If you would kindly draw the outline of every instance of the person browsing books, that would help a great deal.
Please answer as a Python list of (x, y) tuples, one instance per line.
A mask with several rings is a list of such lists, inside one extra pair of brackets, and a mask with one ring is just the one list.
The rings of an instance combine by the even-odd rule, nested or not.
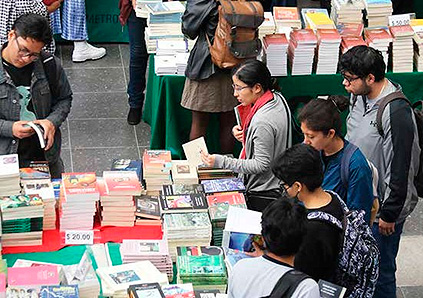
[(246, 110), (246, 118), (241, 120), (242, 124), (233, 127), (233, 134), (236, 139), (244, 144), (239, 159), (217, 154), (210, 155), (202, 151), (202, 161), (208, 166), (230, 169), (237, 173), (243, 178), (247, 193), (247, 204), (250, 209), (261, 211), (281, 193), (278, 184), (278, 180), (271, 171), (271, 164), (276, 157), (290, 145), (290, 122), (291, 116), (289, 108), (285, 99), (279, 92), (272, 91), (272, 84), (271, 75), (267, 67), (261, 62), (257, 60), (249, 60), (232, 69), (232, 76), (234, 95)]
[[(52, 177), (59, 178), (63, 170), (63, 163), (60, 157), (61, 141), (60, 126), (67, 117), (70, 111), (72, 99), (72, 92), (68, 80), (58, 59), (43, 51), (42, 48), (52, 40), (52, 36), (49, 24), (45, 17), (30, 13), (21, 16), (17, 19), (8, 35), (8, 42), (2, 46), (0, 69), (0, 155), (18, 153), (21, 168), (26, 167), (30, 161), (48, 161)], [(46, 147), (42, 149), (34, 129), (28, 125), (30, 121), (40, 126), (44, 132), (42, 136), (46, 141)]]

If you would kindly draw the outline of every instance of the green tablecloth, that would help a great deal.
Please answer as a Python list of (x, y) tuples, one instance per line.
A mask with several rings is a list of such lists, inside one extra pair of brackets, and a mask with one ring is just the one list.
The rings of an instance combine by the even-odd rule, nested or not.
[[(182, 144), (188, 140), (191, 123), (191, 112), (180, 106), (181, 95), (183, 90), (185, 77), (181, 76), (156, 76), (154, 70), (154, 57), (150, 56), (149, 70), (145, 103), (143, 118), (151, 127), (151, 134), (150, 149), (166, 149), (171, 151), (174, 158), (183, 158)], [(317, 95), (338, 94), (347, 94), (342, 84), (342, 77), (338, 74), (333, 75), (319, 75), (297, 76), (280, 77), (278, 80), (282, 93), (288, 101), (292, 109), (296, 110), (304, 99), (303, 97), (316, 97)], [(415, 101), (423, 97), (423, 73), (414, 72), (412, 73), (388, 73), (387, 77), (400, 84), (403, 88), (405, 94), (411, 101)], [(206, 139), (210, 153), (219, 152), (219, 125), (217, 119), (212, 119)]]

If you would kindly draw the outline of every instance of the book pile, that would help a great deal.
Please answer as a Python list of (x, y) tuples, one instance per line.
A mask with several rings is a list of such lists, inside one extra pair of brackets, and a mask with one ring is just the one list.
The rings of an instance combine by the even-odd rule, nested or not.
[(62, 173), (62, 179), (64, 195), (60, 200), (59, 208), (60, 224), (60, 231), (71, 230), (91, 230), (93, 227), (93, 221), (96, 210), (96, 203), (99, 199), (99, 193), (96, 180), (96, 175), (93, 171), (89, 173)]
[(234, 266), (239, 260), (247, 258), (251, 258), (252, 257), (248, 255), (241, 251), (232, 249), (225, 247), (223, 247), (225, 258), (225, 264), (227, 269), (228, 275), (229, 277), (231, 274), (231, 272)]
[(185, 213), (163, 214), (163, 222), (164, 238), (168, 239), (169, 251), (173, 262), (176, 261), (176, 247), (181, 246), (210, 246), (212, 231), (211, 225), (208, 213), (202, 212), (191, 212), (189, 213)]
[(292, 75), (310, 75), (312, 72), (313, 63), (316, 45), (317, 45), (317, 39), (312, 29), (301, 29), (297, 30), (293, 30), (290, 35), (290, 40), (288, 50), (288, 56)]
[(159, 201), (158, 196), (144, 195), (135, 197), (134, 196), (136, 209), (135, 214), (135, 225), (161, 225), (161, 215)]
[(360, 23), (343, 23), (337, 25), (337, 29), (341, 37), (350, 36), (362, 36), (364, 27), (364, 25)]
[(176, 74), (177, 70), (176, 60), (174, 56), (154, 56), (154, 65), (155, 73), (157, 76), (168, 75), (172, 75)]
[(224, 292), (226, 289), (227, 280), (223, 249), (221, 247), (213, 246), (182, 246), (177, 248), (177, 258), (176, 265), (178, 274), (177, 275), (177, 283), (192, 283), (195, 289), (202, 290), (215, 289)]
[(287, 55), (288, 41), (285, 34), (281, 33), (278, 34), (266, 35), (263, 40), (263, 48), (265, 55), (265, 61), (268, 68), (272, 76), (287, 76)]
[(158, 194), (164, 184), (172, 184), (171, 176), (170, 172), (172, 167), (172, 160), (170, 151), (166, 150), (145, 150), (143, 154), (143, 172), (148, 194)]
[(262, 41), (264, 37), (264, 36), (274, 34), (276, 29), (276, 26), (275, 21), (273, 17), (272, 12), (264, 12), (264, 19), (263, 23), (259, 26), (258, 31), (259, 29), (259, 37)]
[(388, 18), (393, 12), (392, 4), (391, 0), (365, 0), (366, 10), (367, 13), (368, 27), (388, 26)]
[(414, 53), (413, 40), (414, 32), (413, 28), (409, 25), (402, 26), (395, 26), (389, 27), (391, 33), (393, 38), (392, 47), (392, 72), (413, 72)]
[(413, 39), (414, 43), (414, 62), (416, 66), (417, 71), (421, 72), (422, 70), (423, 72), (423, 20), (421, 19), (413, 19), (415, 20), (410, 20), (410, 24), (412, 27), (414, 31)]
[(121, 159), (114, 159), (112, 162), (111, 171), (135, 171), (141, 182), (142, 184), (142, 179), (143, 175), (142, 170), (142, 162), (141, 160)]
[(212, 226), (213, 239), (213, 245), (221, 246), (222, 242), (223, 232), (225, 225), (229, 206), (233, 206), (241, 208), (247, 208), (247, 207), (244, 195), (241, 193), (228, 192), (230, 193), (217, 193), (212, 195), (208, 195), (207, 199)]
[(393, 41), (392, 37), (388, 30), (384, 28), (371, 28), (373, 29), (367, 28), (369, 29), (365, 29), (364, 33), (365, 39), (368, 45), (369, 46), (381, 51), (386, 66), (388, 66), (389, 52), (390, 43)]
[(219, 179), (228, 178), (234, 178), (235, 176), (233, 171), (228, 169), (214, 168), (207, 167), (201, 166), (203, 167), (198, 167), (197, 170), (198, 176), (200, 181), (205, 180)]
[[(59, 285), (60, 282), (58, 270), (57, 266), (47, 265), (39, 265), (41, 266), (25, 267), (14, 267), (8, 268), (8, 274), (7, 278), (8, 280), (7, 297), (39, 297), (41, 286), (52, 285)], [(22, 290), (26, 295), (21, 296)]]
[(150, 261), (141, 261), (133, 263), (115, 266), (98, 268), (96, 272), (101, 280), (101, 283), (104, 296), (111, 296), (114, 298), (127, 298), (128, 296), (127, 289), (128, 291), (129, 286), (138, 284), (143, 282), (150, 283), (158, 282), (161, 285), (168, 285), (168, 279), (166, 274), (162, 274)]
[(120, 252), (122, 257), (122, 261), (124, 264), (129, 263), (140, 261), (144, 261), (148, 260), (161, 272), (167, 274), (169, 281), (172, 281), (173, 277), (173, 265), (170, 256), (166, 239), (158, 240), (128, 240), (124, 239), (120, 247)]
[(21, 190), (20, 183), (20, 178), (18, 154), (12, 154), (10, 155), (0, 155), (0, 196), (4, 196), (15, 195), (19, 194)]
[(307, 28), (311, 28), (315, 31), (319, 29), (335, 29), (335, 25), (332, 19), (331, 20), (326, 10), (325, 12), (307, 12), (305, 15), (306, 25), (307, 23)]
[(187, 66), (189, 57), (189, 53), (178, 53), (175, 55), (176, 67), (176, 74), (179, 75), (185, 75), (185, 71)]
[(297, 7), (281, 7), (273, 6), (273, 15), (276, 27), (276, 33), (284, 33), (288, 36), (293, 28), (297, 29), (301, 29), (301, 22), (299, 14)]
[(224, 179), (202, 180), (201, 183), (202, 184), (204, 188), (204, 192), (207, 194), (219, 193), (224, 192), (241, 192), (245, 191), (245, 186), (243, 183), (242, 179), (238, 178), (224, 178)]
[(3, 247), (16, 246), (23, 246), (42, 245), (43, 218), (44, 214), (44, 205), (42, 200), (39, 196), (17, 195), (0, 198), (0, 204), (2, 215), (2, 237), (1, 241)]
[(184, 75), (187, 63), (189, 57), (188, 48), (188, 44), (187, 40), (168, 40), (165, 39), (157, 41), (157, 46), (155, 60), (155, 69), (156, 75)]
[(336, 29), (318, 29), (317, 34), (318, 44), (316, 54), (317, 52), (316, 61), (316, 74), (336, 74), (337, 70), (341, 40), (341, 36)]
[(200, 212), (208, 212), (208, 206), (203, 187), (201, 184), (194, 184), (190, 185), (186, 184), (175, 184), (173, 185), (163, 185), (161, 194), (159, 198), (161, 214), (171, 213)]
[(198, 179), (197, 170), (195, 166), (189, 164), (187, 160), (175, 160), (173, 161), (172, 162), (172, 179), (174, 184), (196, 184), (198, 183)]
[(359, 23), (359, 24), (363, 22), (363, 15), (362, 11), (364, 10), (365, 6), (363, 0), (331, 0), (331, 17), (333, 21), (334, 19), (335, 24), (352, 23)]

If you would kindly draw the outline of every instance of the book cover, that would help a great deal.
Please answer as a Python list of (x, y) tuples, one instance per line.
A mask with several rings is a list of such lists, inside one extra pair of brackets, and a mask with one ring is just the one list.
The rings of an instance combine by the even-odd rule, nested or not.
[(44, 138), (44, 128), (40, 125), (32, 122), (28, 122), (26, 125), (30, 126), (35, 132), (38, 138), (39, 142), (41, 148), (44, 149), (46, 145), (46, 141)]
[(242, 193), (227, 193), (219, 194), (209, 195), (206, 197), (208, 202), (211, 219), (226, 219), (229, 208), (230, 205), (235, 206), (241, 208), (247, 208), (245, 198)]
[(337, 24), (337, 29), (341, 36), (350, 36), (348, 35), (357, 36), (361, 36), (363, 32), (364, 26), (362, 23), (340, 23), (342, 24)]
[(98, 193), (98, 190), (96, 182), (96, 174), (93, 172), (89, 172), (85, 173), (62, 173), (62, 181), (65, 193), (66, 194), (89, 194)]
[(252, 257), (239, 250), (236, 250), (225, 247), (223, 247), (225, 256), (225, 260), (229, 267), (233, 268), (233, 267), (239, 260), (247, 258), (251, 258)]
[(26, 286), (49, 285), (56, 285), (60, 283), (59, 275), (57, 266), (43, 265), (45, 266), (23, 267), (12, 267), (8, 268), (8, 285), (13, 287), (16, 286)]
[(296, 30), (292, 30), (291, 33), (291, 39), (296, 40), (294, 41), (298, 44), (317, 44), (317, 38), (313, 30), (311, 29), (298, 29)]
[(188, 194), (199, 194), (204, 193), (204, 189), (202, 184), (173, 184), (171, 185), (167, 184), (162, 186), (162, 194), (165, 196), (181, 195)]
[[(242, 127), (245, 122), (248, 115), (251, 110), (251, 105), (247, 106), (244, 106), (241, 104), (234, 107), (234, 111), (236, 118), (238, 126), (239, 125)], [(265, 40), (269, 40), (273, 38), (267, 38), (269, 39), (265, 39)], [(265, 37), (269, 36), (273, 36), (271, 35), (268, 35)]]
[(146, 6), (148, 11), (153, 15), (162, 14), (182, 13), (185, 11), (185, 7), (183, 4), (178, 1), (173, 1), (175, 2), (163, 2), (147, 4)]
[(215, 298), (217, 294), (221, 293), (220, 292), (219, 290), (195, 290), (195, 298)]
[(371, 41), (373, 42), (380, 41), (392, 42), (392, 37), (391, 35), (386, 29), (382, 28), (376, 28), (372, 29), (366, 29), (364, 32), (365, 37)]
[(341, 37), (339, 33), (336, 29), (318, 29), (317, 32), (317, 36), (319, 40), (341, 42)]
[(190, 165), (195, 166), (197, 166), (203, 164), (201, 157), (201, 152), (203, 152), (207, 154), (208, 152), (204, 137), (201, 137), (186, 143), (182, 145), (184, 153)]
[(177, 256), (177, 264), (178, 272), (181, 278), (189, 276), (204, 277), (226, 277), (226, 268), (224, 264), (224, 259), (223, 255), (203, 255), (193, 256), (186, 255), (182, 256)]
[(171, 165), (172, 160), (170, 151), (166, 150), (145, 150), (143, 156), (143, 165), (144, 169), (148, 169), (153, 168), (158, 169), (169, 168), (170, 170), (172, 163)]
[(103, 171), (103, 177), (106, 188), (106, 190), (109, 195), (123, 195), (127, 194), (132, 195), (141, 195), (142, 188), (138, 177), (135, 171)]
[(131, 256), (146, 256), (144, 255), (153, 256), (161, 256), (169, 254), (168, 250), (167, 239), (157, 240), (133, 240), (123, 239), (121, 247), (121, 254)]
[(409, 25), (404, 25), (400, 26), (393, 26), (389, 27), (390, 33), (391, 33), (393, 37), (409, 36), (413, 36), (414, 35), (414, 31), (412, 27)]
[(42, 286), (41, 288), (39, 297), (42, 298), (79, 298), (79, 293), (78, 286), (76, 285), (53, 285), (51, 286)]
[(242, 180), (239, 178), (224, 178), (226, 179), (204, 180), (200, 182), (203, 186), (206, 194), (221, 192), (222, 192), (245, 191), (245, 187)]
[(164, 215), (164, 221), (166, 226), (169, 230), (190, 229), (206, 228), (211, 227), (210, 219), (207, 213), (203, 212), (190, 212), (186, 213), (174, 213)]
[(112, 162), (111, 171), (135, 171), (140, 180), (142, 180), (142, 162), (141, 160), (121, 159), (114, 159)]
[(275, 21), (286, 20), (299, 20), (299, 15), (298, 8), (296, 7), (280, 7), (274, 6), (273, 9), (273, 14)]
[(178, 246), (177, 249), (177, 255), (180, 256), (199, 256), (206, 255), (210, 256), (214, 255), (218, 256), (220, 255), (224, 256), (224, 252), (222, 248), (217, 246)]
[(143, 283), (141, 284), (133, 285), (129, 286), (128, 290), (128, 294), (129, 294), (131, 298), (165, 298), (165, 296), (159, 284), (157, 283)]
[(174, 284), (162, 287), (163, 292), (166, 298), (195, 298), (195, 294), (194, 292), (193, 285), (189, 283), (185, 283), (187, 284)]
[(40, 196), (34, 195), (12, 195), (14, 196), (4, 197), (0, 198), (0, 207), (2, 211), (4, 211), (8, 209), (13, 209), (22, 207), (37, 206), (43, 206), (43, 201)]
[(204, 194), (189, 194), (185, 195), (161, 196), (159, 199), (162, 212), (166, 213), (167, 212), (176, 212), (189, 211), (193, 212), (198, 211), (206, 211), (208, 207), (206, 199)]
[(226, 246), (227, 240), (223, 240), (223, 241), (222, 245), (231, 249), (236, 250), (243, 252), (250, 252), (254, 251), (254, 248), (253, 243), (257, 244), (259, 247), (264, 248), (264, 243), (263, 239), (261, 235), (254, 234), (244, 233), (229, 231), (224, 231), (224, 239), (225, 237), (225, 233), (228, 234), (229, 242), (230, 243)]
[(41, 179), (49, 179), (51, 178), (50, 174), (49, 165), (47, 161), (31, 161), (29, 167), (20, 169), (20, 175), (21, 179), (26, 180), (26, 179), (30, 180)]
[(340, 298), (344, 297), (346, 290), (347, 289), (343, 287), (324, 280), (319, 279), (318, 284), (320, 292), (320, 297), (323, 298)]
[(180, 160), (176, 161), (172, 161), (172, 176), (174, 180), (184, 179), (188, 179), (197, 180), (198, 178), (197, 174), (197, 170), (195, 166), (188, 164), (190, 163), (186, 160)]
[(152, 196), (147, 195), (143, 196), (136, 196), (135, 198), (136, 210), (136, 215), (142, 217), (156, 219), (160, 219), (160, 211), (159, 200), (157, 196)]
[(0, 155), (0, 177), (5, 177), (18, 176), (19, 174), (19, 166), (18, 155), (16, 154), (11, 154), (9, 155)]

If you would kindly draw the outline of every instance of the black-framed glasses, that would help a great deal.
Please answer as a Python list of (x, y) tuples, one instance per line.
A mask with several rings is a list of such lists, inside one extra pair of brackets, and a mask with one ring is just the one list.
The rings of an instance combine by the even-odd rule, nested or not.
[(235, 84), (232, 84), (232, 88), (236, 91), (239, 92), (243, 90), (243, 89), (250, 88), (250, 86), (246, 85), (248, 86), (239, 86)]
[(358, 79), (360, 79), (360, 77), (359, 76), (353, 77), (346, 75), (344, 74), (346, 73), (341, 73), (341, 74), (343, 78), (344, 79), (350, 84), (354, 81)]
[(21, 46), (19, 42), (18, 41), (18, 37), (20, 36), (16, 36), (15, 39), (16, 43), (18, 47), (18, 53), (21, 57), (26, 58), (34, 59), (34, 60), (39, 58), (40, 54), (41, 53), (35, 53), (31, 52), (27, 49)]
[(281, 189), (282, 193), (282, 194), (287, 195), (288, 193), (287, 194), (288, 189), (294, 184), (291, 184), (291, 185), (281, 180), (279, 183), (279, 188)]

